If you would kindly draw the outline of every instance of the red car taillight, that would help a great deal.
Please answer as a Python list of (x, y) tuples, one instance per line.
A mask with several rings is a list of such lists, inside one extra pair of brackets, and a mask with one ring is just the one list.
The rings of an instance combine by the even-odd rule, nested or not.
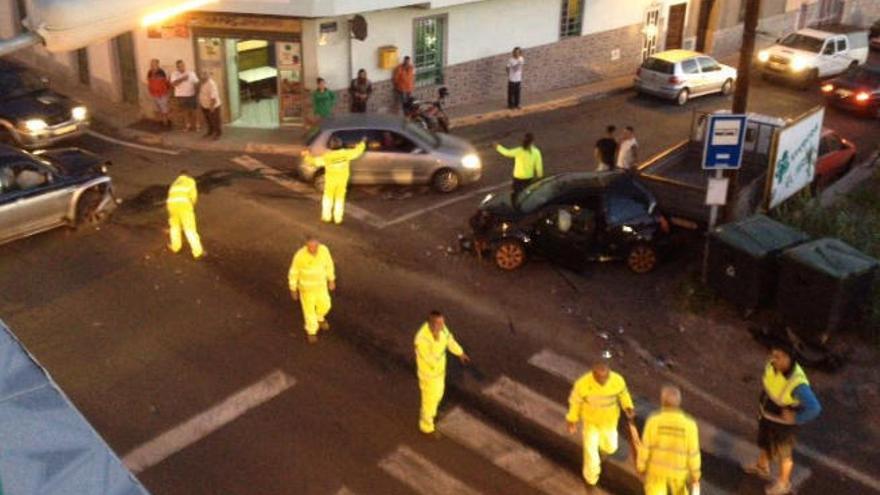
[(676, 76), (671, 76), (668, 80), (669, 83), (673, 85), (677, 85), (683, 82), (684, 81)]
[(870, 97), (868, 93), (863, 91), (856, 94), (855, 99), (858, 102), (863, 103), (868, 101)]

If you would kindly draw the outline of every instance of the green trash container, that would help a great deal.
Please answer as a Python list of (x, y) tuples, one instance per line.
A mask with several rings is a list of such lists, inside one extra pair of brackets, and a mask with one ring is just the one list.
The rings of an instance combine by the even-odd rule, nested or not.
[(787, 323), (794, 328), (802, 339), (815, 343), (825, 343), (833, 333), (859, 325), (871, 300), (873, 284), (880, 262), (837, 239), (823, 238), (785, 250), (780, 259), (780, 274), (777, 295), (778, 308)]
[(718, 295), (744, 309), (750, 310), (773, 303), (778, 271), (778, 256), (784, 249), (805, 242), (809, 239), (808, 235), (798, 230), (759, 214), (731, 223), (719, 226), (710, 233), (708, 258), (707, 283)]

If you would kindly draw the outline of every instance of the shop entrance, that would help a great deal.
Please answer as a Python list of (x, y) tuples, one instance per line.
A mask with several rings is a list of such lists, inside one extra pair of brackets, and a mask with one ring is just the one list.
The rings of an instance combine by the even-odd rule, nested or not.
[(303, 123), (305, 97), (302, 79), (301, 46), (299, 42), (262, 39), (255, 37), (196, 37), (198, 69), (210, 70), (223, 100), (224, 121), (230, 126), (256, 128), (274, 128), (285, 125), (298, 125)]

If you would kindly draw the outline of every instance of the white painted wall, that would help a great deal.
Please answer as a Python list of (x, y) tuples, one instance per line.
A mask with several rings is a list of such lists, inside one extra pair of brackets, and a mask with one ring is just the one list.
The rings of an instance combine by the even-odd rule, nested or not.
[(189, 69), (195, 70), (194, 50), (192, 37), (179, 38), (152, 39), (147, 37), (146, 29), (136, 29), (133, 34), (139, 78), (145, 80), (150, 60), (157, 57), (160, 61), (160, 65), (170, 77), (171, 71), (175, 70), (175, 63), (178, 59), (183, 60)]
[[(219, 4), (206, 8), (215, 11), (267, 14), (308, 17), (330, 17), (406, 7), (418, 3), (428, 4), (432, 8), (442, 8), (471, 3), (490, 1), (495, 0), (347, 0), (224, 0)], [(552, 3), (557, 0), (531, 0), (536, 3), (548, 2)]]
[(16, 7), (15, 0), (0, 0), (0, 38), (9, 38), (15, 36), (18, 32), (17, 24), (18, 20), (18, 16)]
[(695, 1), (693, 0), (667, 0), (660, 2), (653, 0), (626, 0), (626, 8), (620, 8), (621, 0), (585, 0), (585, 16), (582, 34), (586, 35), (625, 27), (643, 22), (646, 12), (651, 5), (662, 4), (661, 17), (661, 26), (665, 25), (669, 5)]
[[(114, 101), (121, 101), (121, 88), (118, 79), (115, 58), (115, 53), (111, 41), (106, 41), (88, 46), (89, 67), (92, 80), (98, 82), (113, 88), (113, 94), (107, 96)], [(97, 86), (93, 84), (93, 88)]]

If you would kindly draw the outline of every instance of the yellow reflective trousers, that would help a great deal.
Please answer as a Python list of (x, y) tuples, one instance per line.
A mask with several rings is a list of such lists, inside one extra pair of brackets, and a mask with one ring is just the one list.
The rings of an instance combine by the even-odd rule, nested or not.
[(322, 203), (322, 221), (327, 222), (333, 221), (337, 224), (341, 223), (343, 219), (345, 202), (349, 177), (349, 173), (332, 172), (328, 170), (326, 174)]
[(170, 249), (176, 253), (180, 251), (182, 247), (181, 229), (185, 235), (192, 252), (193, 258), (198, 258), (202, 256), (204, 252), (196, 226), (196, 220), (193, 206), (191, 204), (182, 202), (171, 202), (167, 205), (169, 216), (169, 221)]
[(436, 378), (419, 380), (419, 385), (421, 393), (421, 403), (419, 425), (420, 430), (425, 433), (432, 433), (435, 429), (434, 421), (437, 414), (438, 408), (444, 394), (445, 388), (445, 375)]
[(310, 335), (317, 335), (319, 328), (319, 323), (324, 321), (326, 316), (331, 308), (331, 299), (328, 289), (322, 289), (300, 290), (300, 299), (306, 332)]
[(597, 485), (601, 472), (601, 454), (608, 455), (614, 454), (618, 448), (618, 433), (616, 427), (603, 427), (584, 422), (582, 430), (583, 444), (583, 465), (582, 474), (586, 482), (591, 485)]
[(654, 476), (650, 475), (646, 477), (644, 488), (645, 495), (688, 495), (689, 491), (685, 480)]

